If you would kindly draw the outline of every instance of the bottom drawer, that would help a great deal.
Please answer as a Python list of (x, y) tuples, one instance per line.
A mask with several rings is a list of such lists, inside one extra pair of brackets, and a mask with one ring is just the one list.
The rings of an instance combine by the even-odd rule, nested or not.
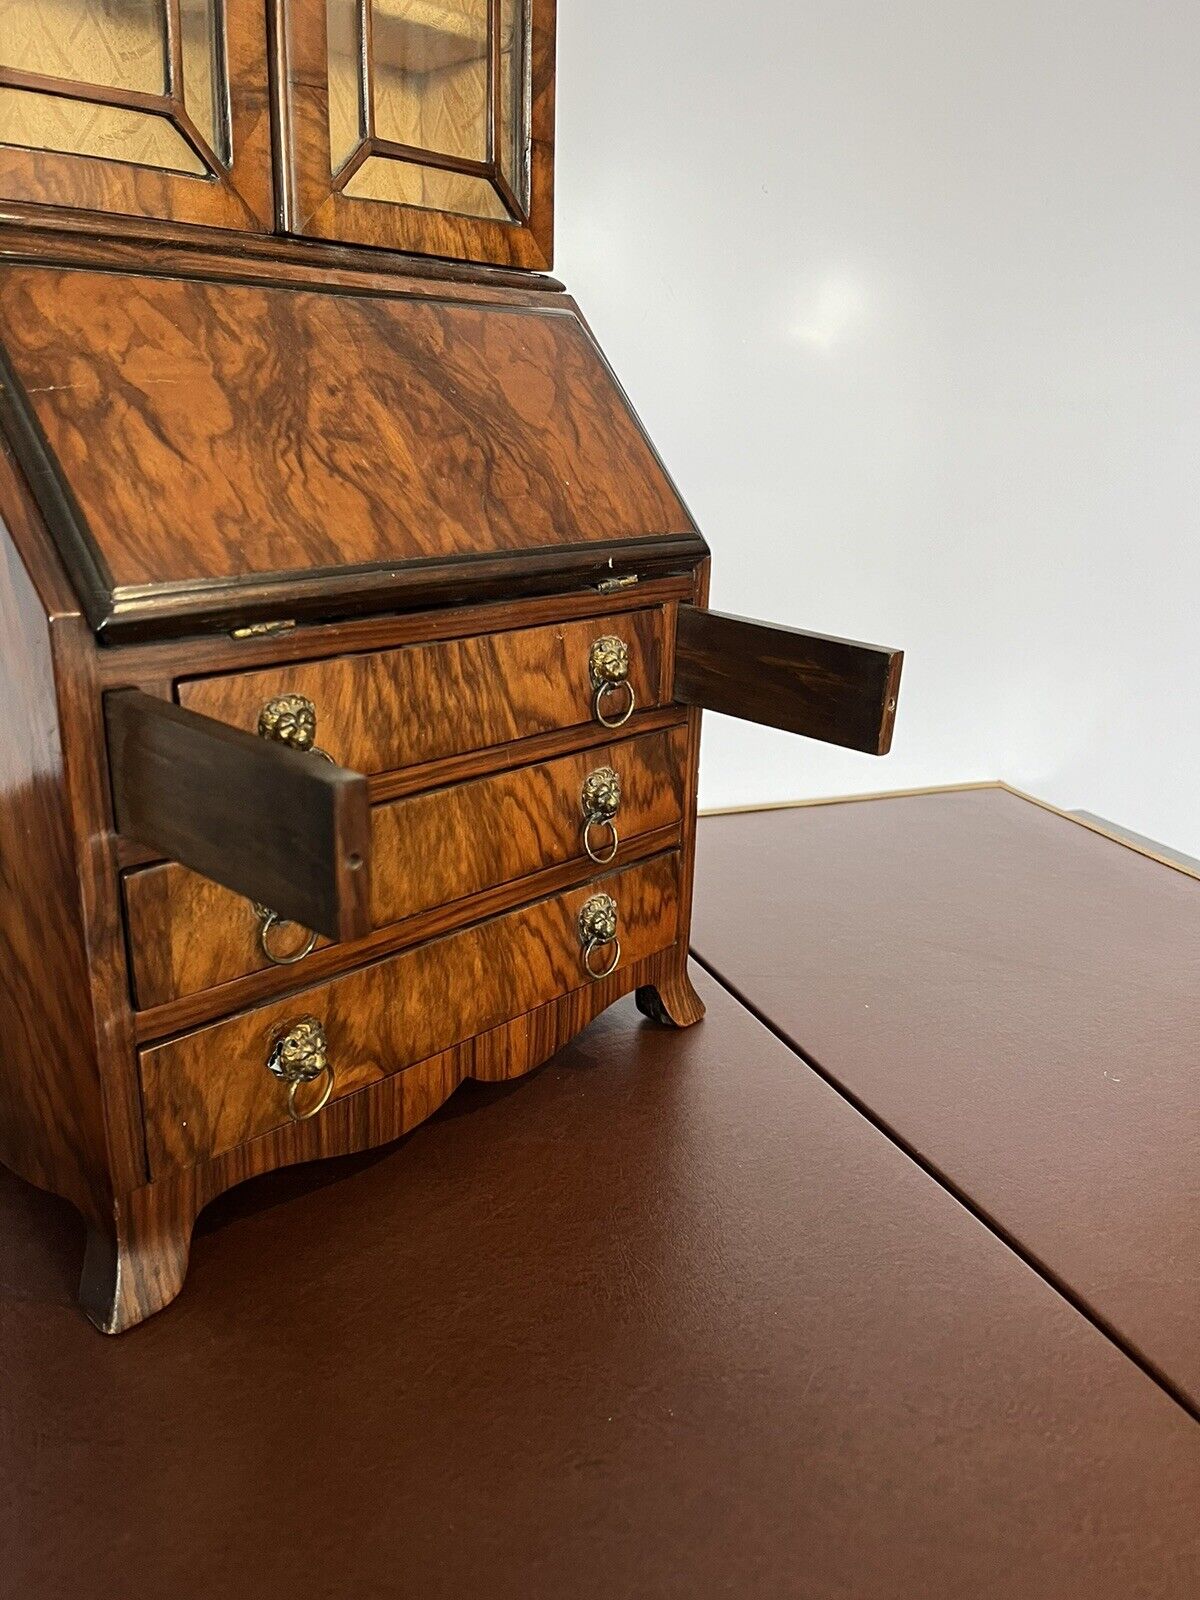
[[(676, 851), (402, 953), (282, 1000), (206, 1027), (139, 1052), (147, 1148), (152, 1175), (209, 1158), (288, 1122), (291, 1085), (279, 1072), (314, 1069), (321, 1056), (305, 1053), (304, 1046), (321, 1040), (312, 1030), (296, 1034), (297, 1023), (310, 1019), (320, 1027), (328, 1069), (295, 1086), (295, 1110), (305, 1113), (328, 1090), (331, 1098), (350, 1093), (589, 983), (580, 931), (580, 911), (592, 897), (606, 893), (616, 902), (620, 969), (667, 949), (677, 938), (681, 862)], [(612, 942), (592, 949), (592, 966), (602, 973), (619, 954)], [(280, 1056), (278, 1048), (288, 1035), (293, 1041)]]

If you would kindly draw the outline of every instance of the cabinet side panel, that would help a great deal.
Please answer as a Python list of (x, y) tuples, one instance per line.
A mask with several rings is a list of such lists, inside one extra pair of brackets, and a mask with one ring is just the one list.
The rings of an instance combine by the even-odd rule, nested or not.
[(0, 1161), (31, 1182), (64, 1195), (91, 1217), (103, 1203), (105, 1138), (73, 843), (68, 821), (54, 679), (47, 618), (4, 522), (0, 519), (0, 696), (4, 708), (0, 733)]

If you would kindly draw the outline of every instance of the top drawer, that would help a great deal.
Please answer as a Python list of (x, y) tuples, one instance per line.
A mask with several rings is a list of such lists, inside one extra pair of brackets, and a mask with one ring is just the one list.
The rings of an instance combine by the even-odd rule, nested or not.
[[(194, 711), (255, 732), (265, 705), (278, 697), (297, 694), (312, 702), (316, 713), (316, 744), (344, 767), (367, 774), (416, 765), (604, 718), (611, 727), (627, 721), (629, 709), (655, 707), (670, 698), (663, 682), (665, 611), (660, 607), (504, 632), (180, 682), (179, 703)], [(603, 672), (618, 675), (627, 653), (627, 681), (603, 681)], [(605, 651), (603, 640), (617, 639), (626, 650)]]

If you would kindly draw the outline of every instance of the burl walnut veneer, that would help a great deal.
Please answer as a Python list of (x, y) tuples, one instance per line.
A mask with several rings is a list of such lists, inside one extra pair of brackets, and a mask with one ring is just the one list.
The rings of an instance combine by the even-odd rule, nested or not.
[(163, 1307), (182, 1286), (194, 1215), (213, 1196), (252, 1173), (391, 1140), (426, 1118), (466, 1076), (496, 1080), (524, 1074), (630, 989), (647, 1015), (682, 1027), (703, 1014), (686, 974), (702, 706), (882, 755), (891, 742), (899, 653), (710, 614), (707, 547), (573, 301), (548, 277), (553, 196), (553, 0), (277, 0), (231, 0), (210, 38), (170, 0), (120, 18), (63, 0), (47, 29), (43, 0), (15, 0), (31, 30), (0, 44), (0, 533), (0, 882), (0, 1160), (78, 1205), (90, 1229), (80, 1298), (98, 1327), (117, 1332)]

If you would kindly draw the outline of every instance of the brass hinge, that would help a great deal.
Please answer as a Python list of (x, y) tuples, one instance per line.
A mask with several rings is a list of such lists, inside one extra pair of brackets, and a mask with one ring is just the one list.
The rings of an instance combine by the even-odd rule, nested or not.
[(607, 594), (628, 589), (638, 584), (640, 576), (633, 574), (622, 576), (616, 576), (598, 582), (595, 586), (598, 593)]
[(230, 637), (236, 640), (254, 639), (271, 636), (293, 630), (297, 625), (294, 619), (268, 621), (245, 626), (231, 630)]

